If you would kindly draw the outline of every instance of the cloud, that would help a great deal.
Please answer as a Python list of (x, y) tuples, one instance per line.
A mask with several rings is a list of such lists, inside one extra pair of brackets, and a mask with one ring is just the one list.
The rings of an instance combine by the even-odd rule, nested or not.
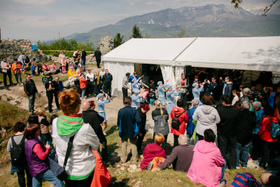
[(38, 5), (36, 6), (46, 5), (51, 3), (55, 1), (56, 0), (14, 0), (14, 2), (23, 4)]

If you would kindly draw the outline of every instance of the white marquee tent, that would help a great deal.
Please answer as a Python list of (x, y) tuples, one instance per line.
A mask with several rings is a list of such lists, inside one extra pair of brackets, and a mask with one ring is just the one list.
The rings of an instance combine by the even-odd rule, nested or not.
[(131, 39), (125, 43), (103, 56), (102, 60), (106, 69), (108, 69), (113, 76), (112, 89), (112, 94), (117, 95), (122, 86), (122, 80), (126, 72), (132, 73), (134, 70), (134, 64), (153, 64), (160, 65), (164, 81), (169, 80), (168, 84), (174, 85), (176, 80), (184, 70), (184, 66), (189, 65), (196, 67), (228, 69), (253, 70), (258, 71), (267, 71), (280, 72), (280, 37), (249, 37), (227, 38), (160, 38), (156, 39), (152, 38), (138, 39)]

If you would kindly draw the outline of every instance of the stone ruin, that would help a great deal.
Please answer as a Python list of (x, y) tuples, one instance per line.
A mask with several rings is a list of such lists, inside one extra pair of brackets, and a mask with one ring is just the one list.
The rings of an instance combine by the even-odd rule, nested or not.
[(33, 60), (33, 58), (37, 58), (35, 62), (49, 61), (49, 57), (43, 53), (43, 52), (38, 49), (37, 51), (32, 51), (31, 42), (30, 40), (26, 39), (13, 39), (15, 40), (9, 39), (2, 39), (0, 45), (0, 56), (2, 61), (2, 57), (6, 57), (7, 58), (7, 62), (12, 63), (14, 58), (18, 58), (18, 57), (22, 52), (24, 55), (29, 57), (29, 59)]
[(99, 44), (100, 50), (102, 54), (107, 53), (109, 50), (110, 45), (112, 47), (114, 47), (114, 38), (111, 36), (105, 36), (106, 37), (102, 37), (100, 40)]

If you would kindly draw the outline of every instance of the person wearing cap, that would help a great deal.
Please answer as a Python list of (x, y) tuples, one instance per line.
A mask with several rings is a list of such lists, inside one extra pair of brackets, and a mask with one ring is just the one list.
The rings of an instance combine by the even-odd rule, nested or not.
[(156, 171), (163, 170), (167, 168), (172, 164), (173, 165), (173, 169), (176, 171), (186, 172), (187, 173), (189, 169), (192, 162), (193, 157), (193, 153), (194, 145), (188, 145), (187, 141), (188, 141), (186, 136), (182, 135), (180, 135), (178, 139), (179, 143), (179, 145), (174, 148), (168, 158), (164, 160), (164, 162), (157, 168), (153, 168), (152, 171)]
[[(192, 136), (194, 132), (195, 126), (193, 123), (193, 115), (198, 106), (199, 102), (199, 100), (197, 99), (193, 99), (192, 102), (192, 106), (187, 112), (187, 113), (189, 117), (188, 124), (186, 128), (187, 134), (186, 133), (187, 137), (188, 144), (191, 144), (191, 140)], [(192, 144), (193, 145), (194, 145), (194, 141)]]
[(131, 85), (131, 89), (139, 89), (141, 85), (143, 85), (141, 78), (140, 76), (140, 78), (136, 80), (137, 79), (133, 79)]
[(178, 96), (181, 94), (179, 93), (175, 93), (175, 90), (173, 90), (171, 85), (167, 85), (166, 88), (166, 90), (169, 90), (166, 92), (167, 104), (168, 102), (166, 109), (169, 115), (170, 115), (172, 108), (176, 107), (174, 96)]
[(119, 128), (119, 135), (121, 139), (122, 143), (122, 149), (121, 160), (124, 164), (126, 162), (128, 154), (127, 153), (127, 148), (128, 140), (129, 140), (132, 151), (132, 161), (137, 163), (138, 155), (136, 143), (137, 143), (137, 138), (136, 138), (139, 133), (139, 128), (137, 124), (141, 123), (141, 119), (137, 110), (136, 109), (131, 107), (131, 99), (130, 97), (126, 97), (124, 102), (125, 106), (119, 110), (117, 120), (117, 124)]
[(204, 91), (204, 86), (205, 82), (201, 83), (203, 84), (193, 83), (192, 88), (193, 86), (192, 92), (194, 99), (198, 99), (200, 102), (200, 93)]
[(104, 135), (106, 135), (106, 133), (104, 131), (107, 126), (108, 126), (107, 120), (109, 119), (106, 117), (105, 108), (105, 104), (110, 102), (111, 101), (107, 94), (105, 94), (105, 98), (103, 93), (99, 93), (97, 96), (98, 101), (97, 99), (98, 114), (104, 118), (104, 120), (101, 125), (102, 127), (103, 132), (104, 132)]
[(83, 111), (82, 113), (82, 117), (84, 121), (84, 123), (89, 123), (90, 125), (94, 130), (99, 140), (99, 141), (102, 145), (102, 150), (101, 154), (102, 158), (103, 161), (108, 159), (107, 146), (107, 142), (106, 138), (103, 133), (102, 128), (100, 124), (104, 121), (104, 118), (99, 115), (94, 109), (95, 109), (95, 106), (94, 101), (83, 101), (81, 106)]
[[(166, 109), (167, 100), (166, 102), (165, 95), (165, 87), (168, 85), (164, 84), (163, 83), (162, 81), (158, 81), (157, 84), (158, 86), (157, 91), (158, 89), (158, 94), (159, 96), (158, 98), (161, 102), (163, 107), (164, 106)], [(168, 81), (169, 80), (165, 81), (168, 82)]]
[(140, 95), (139, 96), (140, 90), (138, 89), (133, 89), (132, 91), (133, 93), (131, 97), (132, 103), (131, 102), (131, 107), (138, 109), (136, 108), (140, 107), (140, 102), (142, 102), (142, 99)]

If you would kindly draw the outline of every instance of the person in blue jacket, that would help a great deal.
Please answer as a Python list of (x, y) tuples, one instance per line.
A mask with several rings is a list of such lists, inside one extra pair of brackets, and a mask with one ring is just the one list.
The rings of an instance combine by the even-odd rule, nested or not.
[(142, 99), (140, 95), (139, 96), (140, 90), (138, 89), (134, 89), (132, 90), (133, 94), (132, 93), (131, 97), (132, 102), (131, 107), (138, 109), (136, 108), (140, 107), (140, 102), (142, 102)]
[[(165, 88), (167, 85), (162, 83), (162, 81), (158, 81), (157, 84), (158, 86), (157, 90), (158, 88), (158, 93), (159, 97), (158, 95), (158, 100), (160, 100), (162, 104), (162, 107), (163, 105), (165, 109), (166, 108), (167, 100), (166, 102), (165, 95)], [(167, 81), (168, 83), (168, 80)]]
[(104, 94), (103, 93), (99, 93), (97, 96), (98, 102), (97, 100), (98, 113), (100, 116), (104, 118), (104, 120), (101, 125), (102, 127), (102, 129), (105, 136), (107, 134), (104, 131), (105, 129), (108, 125), (107, 120), (109, 119), (106, 117), (105, 108), (105, 104), (110, 102), (111, 101), (108, 95), (106, 93), (104, 98)]
[[(193, 115), (198, 106), (199, 102), (199, 100), (197, 99), (193, 99), (192, 102), (192, 108), (190, 108), (187, 112), (187, 113), (189, 117), (188, 124), (186, 128), (187, 134), (186, 133), (187, 137), (188, 145), (190, 145), (191, 144), (191, 140), (190, 142), (192, 136), (194, 132), (195, 126), (193, 123)], [(192, 143), (193, 146), (195, 144), (193, 143)]]
[(167, 106), (166, 109), (168, 113), (169, 114), (170, 114), (173, 107), (176, 107), (174, 96), (180, 96), (180, 93), (175, 93), (175, 90), (173, 90), (171, 85), (167, 85), (166, 88), (166, 90), (168, 90), (166, 93), (167, 102)]
[(132, 160), (133, 162), (137, 162), (138, 157), (137, 146), (136, 147), (137, 141), (137, 136), (139, 133), (139, 129), (138, 124), (142, 123), (141, 122), (141, 119), (137, 110), (136, 109), (131, 107), (131, 97), (125, 97), (124, 103), (125, 107), (121, 108), (118, 113), (117, 123), (119, 130), (119, 135), (121, 139), (122, 143), (122, 151), (121, 160), (124, 164), (125, 163), (127, 159), (127, 148), (128, 140), (129, 140), (132, 151)]

